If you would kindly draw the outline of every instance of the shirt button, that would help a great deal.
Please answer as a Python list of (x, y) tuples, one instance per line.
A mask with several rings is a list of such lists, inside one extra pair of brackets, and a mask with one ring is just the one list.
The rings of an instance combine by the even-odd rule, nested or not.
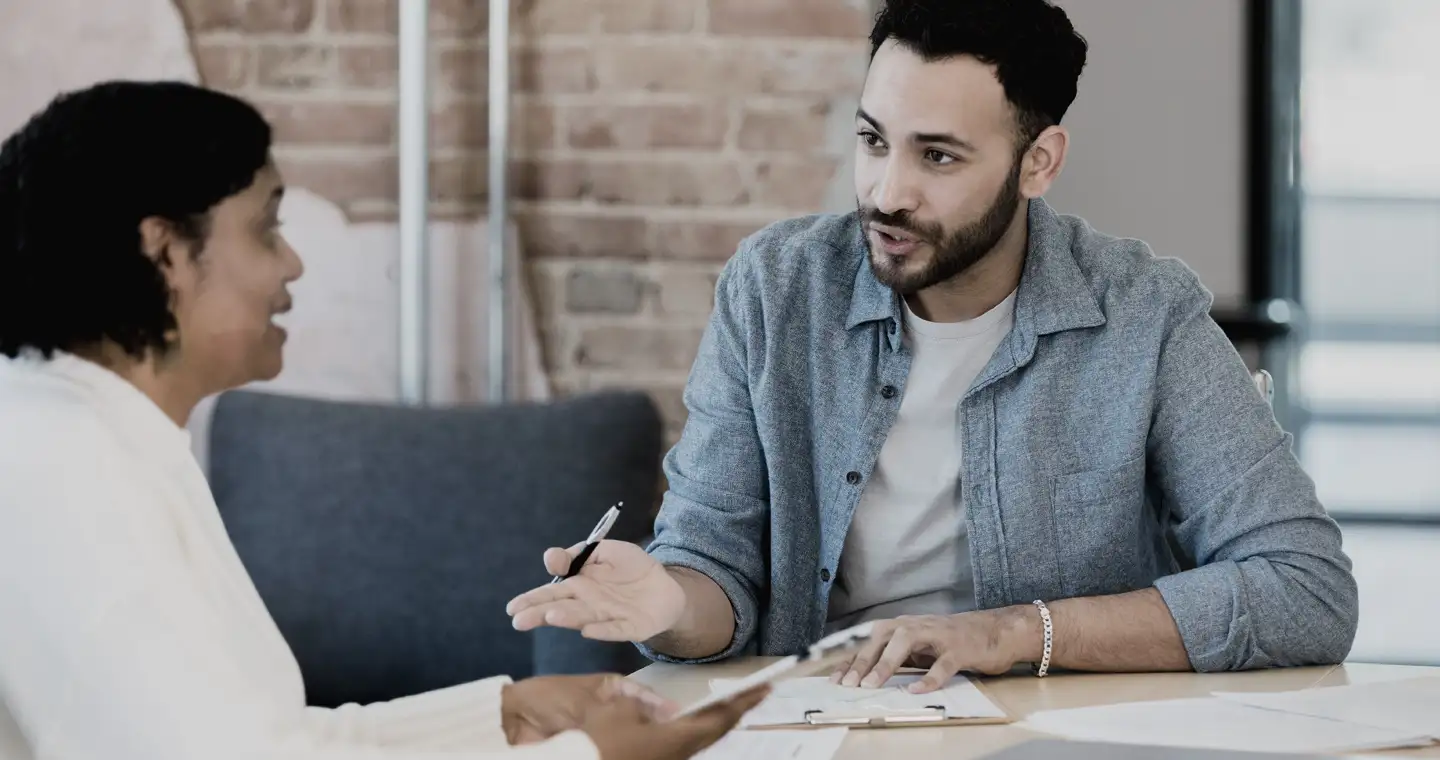
[(845, 476), (847, 483), (853, 485), (858, 484), (861, 480), (861, 475), (856, 471), (850, 471)]
[(822, 568), (820, 573), (820, 577), (823, 582), (829, 582), (831, 578), (831, 574), (828, 568)]
[(892, 385), (885, 385), (880, 389), (881, 396), (885, 399), (893, 399), (897, 393), (897, 389)]

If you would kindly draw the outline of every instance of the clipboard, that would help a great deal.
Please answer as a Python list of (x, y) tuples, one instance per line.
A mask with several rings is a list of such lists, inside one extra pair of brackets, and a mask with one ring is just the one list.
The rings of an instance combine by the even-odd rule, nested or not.
[[(880, 711), (874, 709), (851, 712), (827, 713), (821, 710), (809, 710), (804, 713), (804, 722), (745, 726), (743, 730), (759, 731), (772, 730), (800, 730), (842, 727), (857, 729), (890, 729), (993, 725), (1005, 725), (1017, 722), (1010, 710), (987, 689), (980, 680), (970, 677), (970, 683), (1001, 712), (1004, 716), (948, 717), (944, 705), (933, 705), (920, 709)], [(924, 671), (902, 671), (896, 674), (909, 674)]]
[(713, 691), (710, 695), (682, 709), (675, 717), (684, 717), (726, 700), (753, 687), (795, 677), (821, 672), (827, 668), (838, 664), (854, 654), (869, 641), (873, 627), (873, 622), (866, 622), (830, 635), (812, 645), (804, 652), (784, 658), (736, 682), (726, 689)]

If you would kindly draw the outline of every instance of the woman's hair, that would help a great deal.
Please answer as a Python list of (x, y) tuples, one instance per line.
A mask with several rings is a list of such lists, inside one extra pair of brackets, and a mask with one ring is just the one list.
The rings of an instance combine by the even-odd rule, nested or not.
[(247, 188), (269, 160), (272, 130), (257, 110), (238, 98), (186, 83), (111, 81), (60, 95), (0, 145), (0, 353), (13, 357), (28, 347), (45, 354), (110, 341), (135, 358), (167, 349), (166, 333), (176, 327), (169, 290), (160, 267), (142, 251), (140, 223), (151, 216), (169, 221), (177, 232), (195, 242), (198, 256), (208, 235), (209, 211), (224, 199)]

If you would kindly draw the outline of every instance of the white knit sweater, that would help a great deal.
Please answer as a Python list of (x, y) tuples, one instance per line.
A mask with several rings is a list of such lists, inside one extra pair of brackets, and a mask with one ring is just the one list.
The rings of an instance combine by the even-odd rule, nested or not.
[(307, 707), (302, 678), (296, 662), (232, 547), (205, 479), (189, 448), (189, 436), (133, 385), (103, 367), (62, 353), (49, 362), (34, 356), (0, 360), (0, 760), (261, 760), (425, 758), (520, 760), (595, 760), (599, 753), (586, 735), (573, 730), (536, 745), (509, 747), (500, 725), (501, 677), (390, 702), (331, 710)]

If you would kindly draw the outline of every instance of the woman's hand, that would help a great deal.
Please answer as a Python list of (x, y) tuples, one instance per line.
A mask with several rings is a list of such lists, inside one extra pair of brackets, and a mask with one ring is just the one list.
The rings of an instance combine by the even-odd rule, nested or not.
[(502, 726), (511, 745), (525, 744), (543, 740), (567, 730), (581, 728), (591, 713), (616, 703), (630, 703), (654, 720), (665, 720), (678, 710), (678, 706), (643, 686), (618, 675), (551, 676), (530, 678), (506, 686), (502, 692)]
[(657, 722), (638, 700), (618, 700), (589, 714), (582, 728), (599, 750), (601, 760), (687, 760), (713, 744), (735, 727), (744, 714), (761, 702), (769, 692), (768, 687), (762, 686), (690, 716)]

